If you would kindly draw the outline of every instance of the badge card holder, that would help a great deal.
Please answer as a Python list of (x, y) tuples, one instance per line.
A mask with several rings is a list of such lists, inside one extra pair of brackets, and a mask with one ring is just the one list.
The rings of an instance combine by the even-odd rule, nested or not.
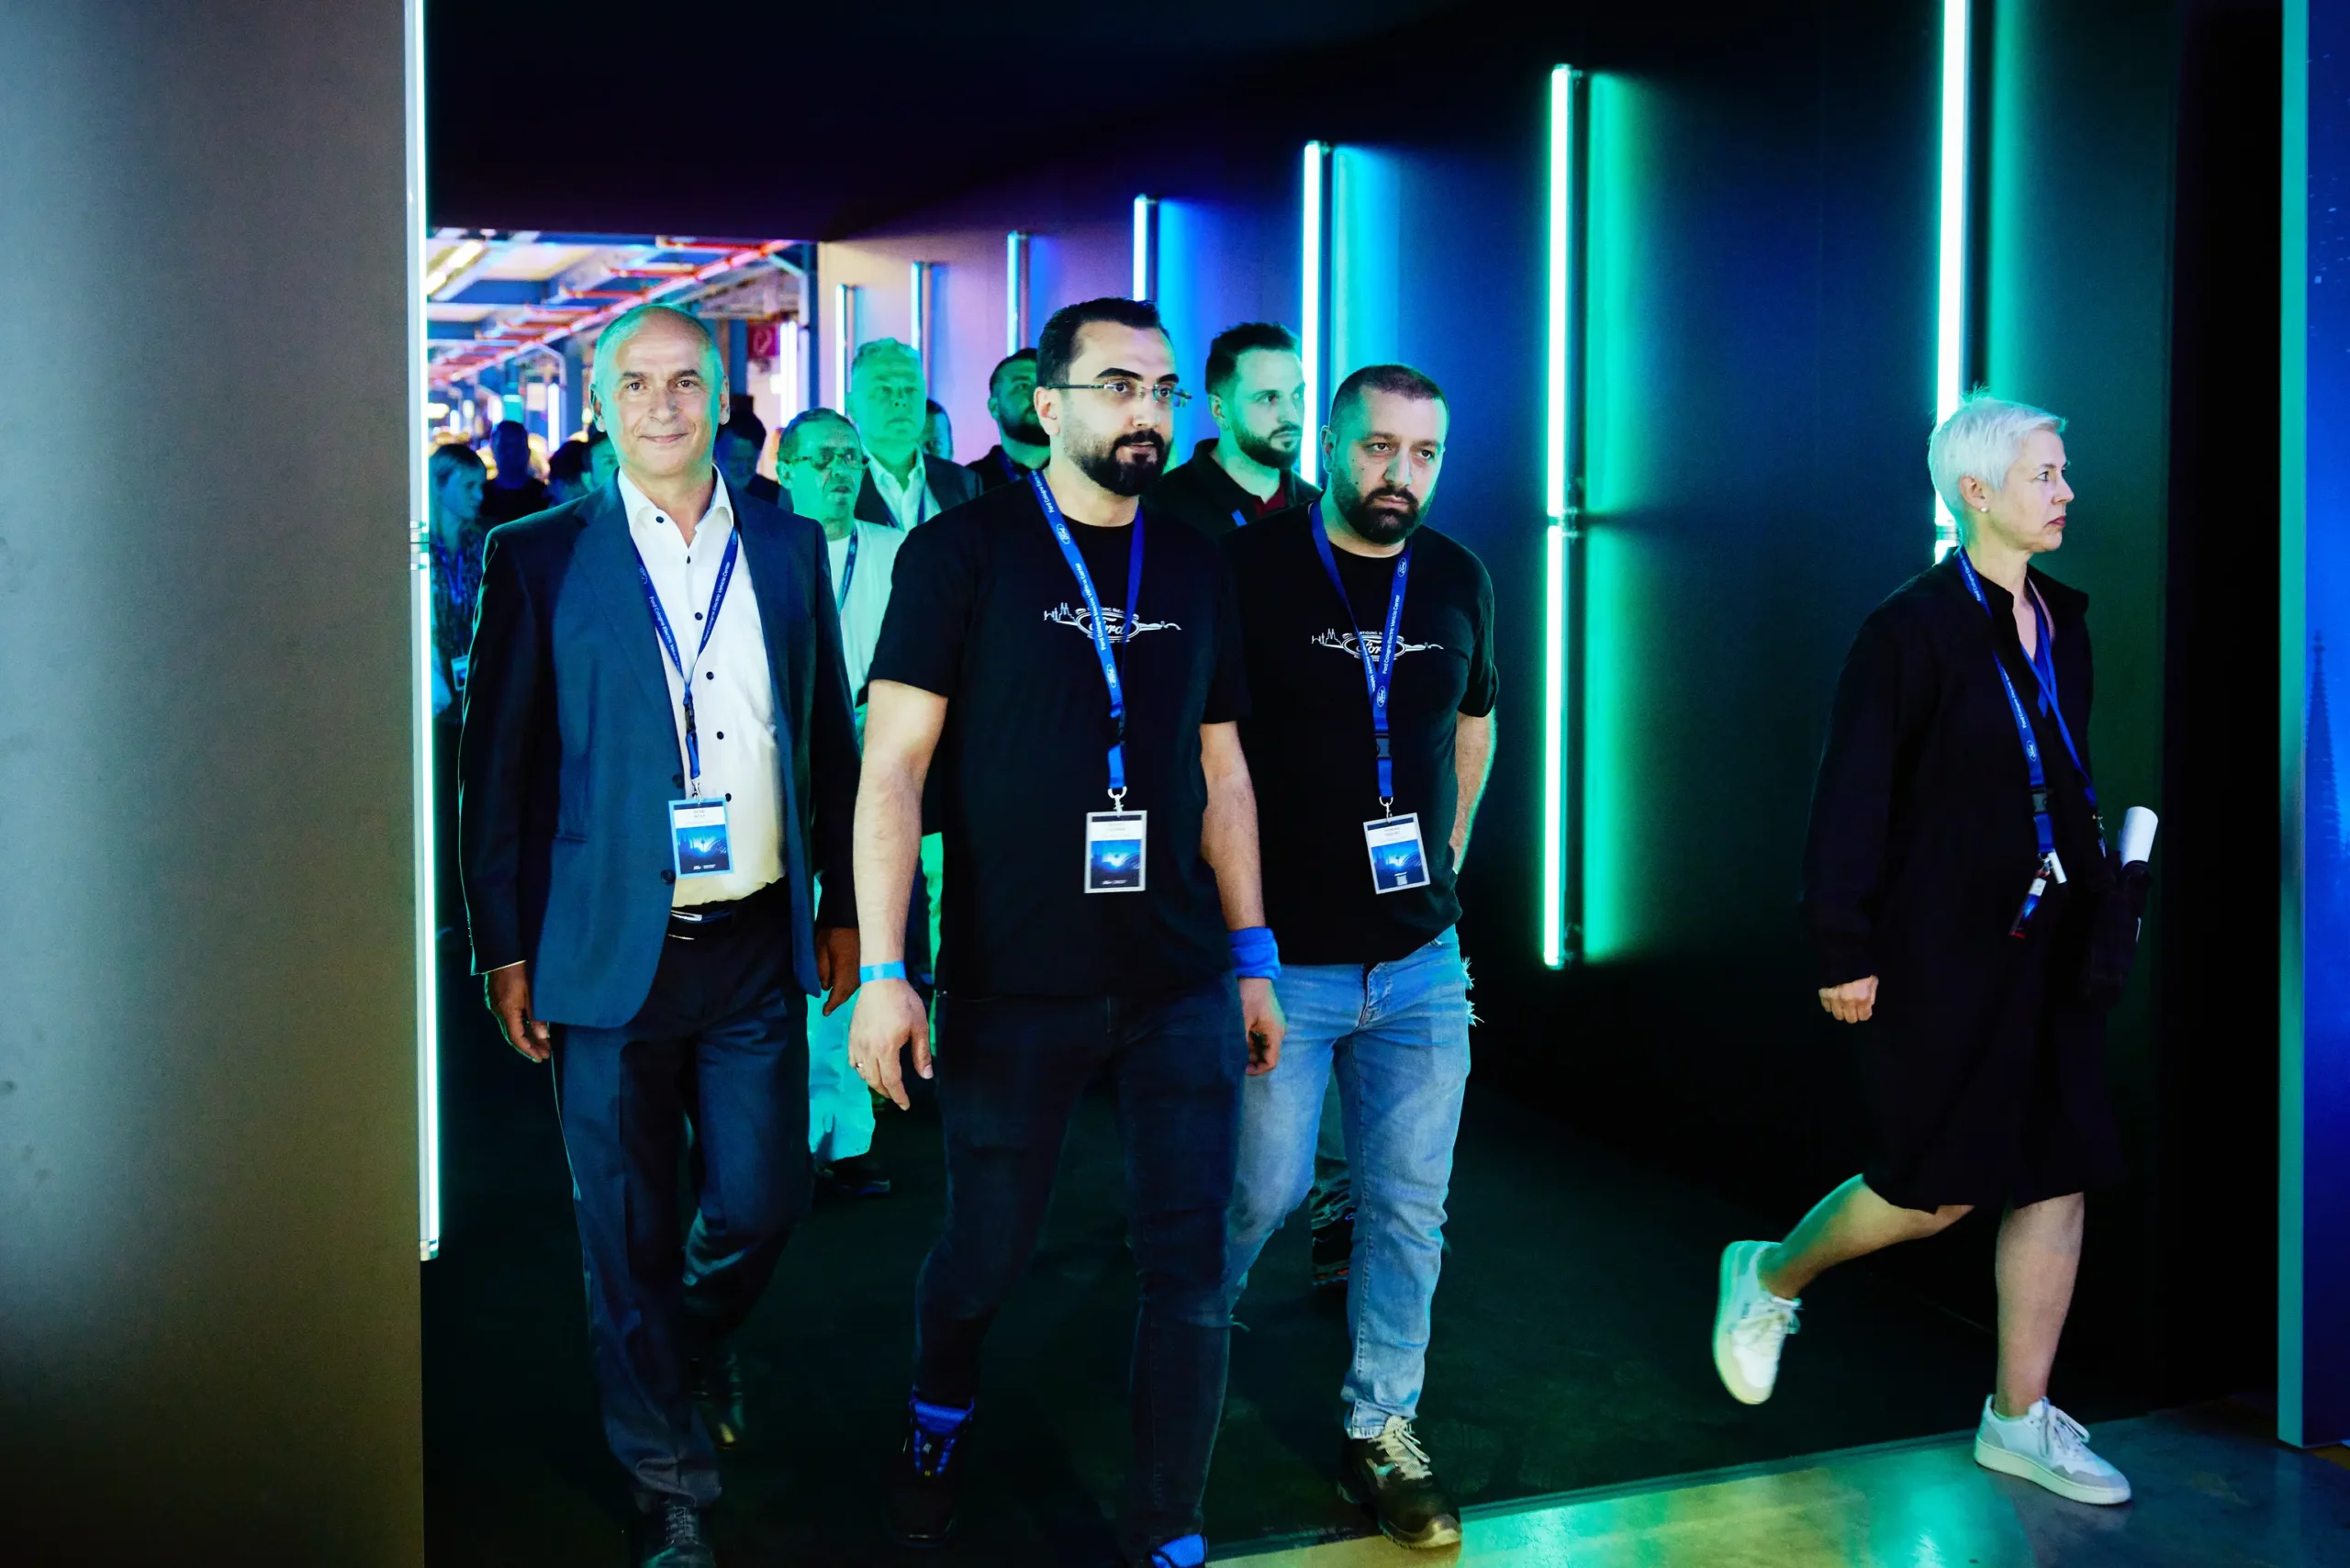
[(1086, 850), (1084, 891), (1090, 894), (1146, 891), (1147, 812), (1088, 812), (1086, 819)]
[(675, 873), (679, 879), (728, 873), (732, 868), (726, 803), (723, 799), (688, 798), (668, 802)]
[(1363, 826), (1375, 893), (1383, 894), (1425, 887), (1432, 882), (1417, 816), (1416, 812), (1366, 822)]

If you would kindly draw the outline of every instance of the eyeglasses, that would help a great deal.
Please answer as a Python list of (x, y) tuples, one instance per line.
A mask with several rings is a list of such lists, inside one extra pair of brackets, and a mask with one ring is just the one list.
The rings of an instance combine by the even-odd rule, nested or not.
[(1102, 391), (1116, 403), (1130, 403), (1140, 398), (1148, 398), (1163, 408), (1182, 408), (1191, 400), (1192, 394), (1187, 390), (1169, 384), (1146, 384), (1132, 380), (1119, 378), (1102, 382), (1079, 384), (1040, 384), (1040, 389)]
[(862, 466), (866, 459), (860, 452), (851, 449), (836, 449), (830, 455), (820, 457), (813, 455), (797, 456), (785, 460), (788, 464), (804, 465), (828, 471), (848, 470)]

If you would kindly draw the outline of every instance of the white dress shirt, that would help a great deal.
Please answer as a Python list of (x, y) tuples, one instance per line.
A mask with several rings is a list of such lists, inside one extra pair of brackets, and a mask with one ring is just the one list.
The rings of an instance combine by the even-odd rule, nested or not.
[[(720, 478), (688, 546), (673, 521), (623, 474), (617, 477), (632, 543), (647, 571), (693, 680), (701, 798), (727, 801), (732, 869), (725, 873), (682, 878), (675, 885), (673, 907), (738, 900), (779, 879), (783, 873), (778, 751), (774, 724), (775, 693), (747, 553), (739, 553), (717, 622), (701, 648), (706, 612), (735, 520), (723, 478)], [(682, 695), (686, 679), (663, 649), (648, 612), (640, 623), (666, 673), (680, 777), (687, 775)]]
[(910, 479), (902, 484), (890, 473), (878, 457), (868, 455), (868, 469), (879, 496), (901, 528), (908, 530), (937, 514), (939, 508), (928, 487), (925, 456), (917, 449)]
[[(849, 537), (827, 543), (833, 583), (838, 608), (845, 669), (852, 699), (857, 705), (857, 721), (861, 738), (865, 689), (889, 601), (896, 557), (907, 536), (903, 530), (857, 520)], [(852, 539), (856, 543), (856, 566), (845, 595), (841, 592)]]

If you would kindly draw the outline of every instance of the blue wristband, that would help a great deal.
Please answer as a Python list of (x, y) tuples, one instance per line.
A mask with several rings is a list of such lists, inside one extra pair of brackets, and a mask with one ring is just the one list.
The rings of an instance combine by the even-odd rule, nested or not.
[(1278, 979), (1281, 971), (1277, 943), (1273, 932), (1266, 925), (1232, 930), (1229, 934), (1230, 949), (1238, 978)]
[(906, 964), (901, 960), (860, 967), (858, 977), (860, 984), (883, 980), (907, 980), (908, 974)]

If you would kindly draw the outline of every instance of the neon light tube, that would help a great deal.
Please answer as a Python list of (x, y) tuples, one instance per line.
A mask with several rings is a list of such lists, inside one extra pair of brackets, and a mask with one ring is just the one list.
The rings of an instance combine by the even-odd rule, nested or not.
[(909, 340), (922, 358), (926, 392), (930, 370), (930, 263), (919, 261), (910, 263), (910, 302)]
[[(1943, 0), (1939, 246), (1936, 342), (1935, 416), (1937, 424), (1957, 409), (1964, 395), (1966, 220), (1969, 176), (1969, 0)], [(1955, 525), (1938, 500), (1933, 505), (1937, 561), (1957, 545)]]
[(1147, 301), (1151, 296), (1152, 268), (1151, 242), (1152, 211), (1156, 198), (1138, 194), (1134, 199), (1132, 221), (1132, 298)]
[(1565, 795), (1568, 705), (1566, 631), (1572, 420), (1570, 407), (1573, 70), (1563, 63), (1553, 68), (1550, 84), (1548, 150), (1548, 309), (1546, 341), (1546, 500), (1544, 663), (1545, 694), (1540, 940), (1543, 963), (1555, 969), (1566, 963)]
[(1306, 429), (1301, 442), (1297, 473), (1307, 484), (1315, 482), (1321, 422), (1321, 386), (1322, 292), (1325, 167), (1328, 147), (1318, 140), (1308, 142), (1304, 149), (1302, 217), (1302, 297), (1299, 337), (1304, 374), (1304, 407)]
[(834, 286), (834, 305), (831, 321), (834, 407), (845, 415), (849, 372), (855, 340), (854, 316), (856, 300), (854, 286), (840, 282)]
[(406, 0), (403, 20), (405, 50), (408, 416), (407, 427), (411, 546), (410, 566), (413, 913), (420, 1229), (420, 1259), (428, 1261), (438, 1256), (442, 1227), (438, 1107), (437, 899), (432, 695), (434, 654), (431, 567), (427, 398), (429, 395), (424, 303), (434, 286), (426, 274), (425, 241), (426, 186), (423, 0)]
[(1024, 336), (1023, 320), (1026, 279), (1026, 244), (1028, 237), (1024, 231), (1011, 230), (1006, 233), (1006, 286), (1005, 295), (1006, 355), (1017, 353), (1024, 344)]

